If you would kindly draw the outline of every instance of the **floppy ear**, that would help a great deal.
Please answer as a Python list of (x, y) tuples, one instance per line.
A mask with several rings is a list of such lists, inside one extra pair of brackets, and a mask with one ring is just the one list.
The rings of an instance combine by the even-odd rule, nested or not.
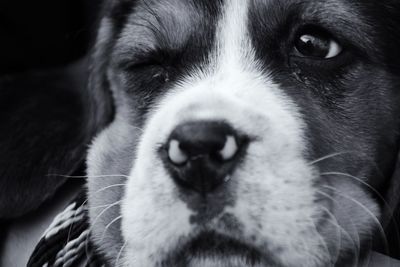
[(90, 99), (86, 89), (86, 62), (82, 62), (57, 70), (27, 73), (14, 76), (0, 77), (0, 219), (9, 219), (22, 215), (35, 209), (52, 196), (66, 179), (59, 175), (70, 175), (84, 162), (87, 146), (100, 124), (92, 123), (94, 114), (91, 110)]
[(102, 1), (103, 5), (98, 18), (98, 31), (95, 37), (95, 44), (92, 50), (89, 69), (90, 73), (88, 84), (88, 103), (91, 120), (89, 122), (92, 129), (101, 129), (105, 125), (112, 120), (115, 112), (113, 102), (115, 101), (107, 74), (107, 72), (110, 62), (110, 55), (116, 40), (127, 20), (135, 5), (136, 0), (116, 0), (114, 1)]

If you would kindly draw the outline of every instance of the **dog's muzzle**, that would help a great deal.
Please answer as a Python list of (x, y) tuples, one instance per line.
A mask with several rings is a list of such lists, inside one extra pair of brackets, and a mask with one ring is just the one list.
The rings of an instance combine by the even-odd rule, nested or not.
[(246, 151), (249, 139), (246, 136), (239, 133), (228, 124), (220, 121), (199, 121), (197, 122), (188, 122), (180, 125), (175, 128), (170, 135), (167, 142), (160, 151), (160, 155), (166, 168), (170, 175), (179, 186), (204, 195), (208, 194), (230, 180), (230, 175), (235, 169)]

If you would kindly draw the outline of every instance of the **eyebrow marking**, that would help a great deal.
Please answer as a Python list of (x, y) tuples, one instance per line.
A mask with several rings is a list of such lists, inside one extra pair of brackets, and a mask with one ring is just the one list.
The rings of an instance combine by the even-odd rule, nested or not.
[(165, 0), (160, 2), (152, 0), (140, 1), (136, 8), (136, 12), (130, 16), (123, 32), (120, 37), (121, 43), (145, 47), (152, 49), (159, 47), (166, 47), (172, 49), (178, 49), (197, 29), (193, 26), (200, 24), (203, 15), (201, 11), (197, 9), (191, 1), (173, 0)]
[[(250, 12), (255, 15), (249, 18), (254, 25), (262, 24), (256, 29), (265, 31), (266, 35), (274, 35), (281, 26), (301, 26), (298, 24), (321, 26), (330, 32), (345, 44), (346, 43), (350, 46), (360, 48), (363, 54), (369, 54), (369, 58), (374, 58), (377, 51), (375, 37), (379, 36), (374, 28), (370, 23), (367, 16), (361, 10), (357, 8), (357, 4), (347, 0), (289, 0), (285, 1), (281, 0), (251, 0), (251, 6)], [(289, 31), (291, 29), (285, 28)]]
[(309, 3), (303, 3), (303, 5), (307, 5), (304, 10), (301, 17), (304, 21), (314, 20), (314, 19), (321, 23), (325, 27), (346, 38), (353, 40), (357, 43), (368, 47), (369, 48), (374, 49), (374, 42), (370, 36), (374, 36), (374, 28), (367, 22), (365, 17), (353, 5), (349, 0), (327, 0), (325, 1), (314, 1), (316, 2), (309, 1)]

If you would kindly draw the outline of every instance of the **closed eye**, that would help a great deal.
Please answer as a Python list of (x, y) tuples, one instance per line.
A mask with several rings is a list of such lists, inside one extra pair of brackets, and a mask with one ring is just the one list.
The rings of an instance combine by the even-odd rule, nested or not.
[(163, 63), (163, 58), (155, 51), (144, 50), (142, 51), (135, 51), (135, 54), (128, 57), (124, 57), (124, 59), (118, 62), (117, 65), (118, 69), (125, 71), (141, 70), (145, 69), (149, 67), (162, 67)]

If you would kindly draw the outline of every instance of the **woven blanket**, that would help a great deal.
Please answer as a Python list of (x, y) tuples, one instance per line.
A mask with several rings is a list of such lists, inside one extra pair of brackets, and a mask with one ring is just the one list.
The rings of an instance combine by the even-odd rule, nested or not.
[(85, 192), (81, 192), (75, 200), (71, 202), (69, 206), (55, 218), (43, 235), (33, 252), (27, 266), (32, 267), (77, 267), (81, 266), (88, 267), (97, 267), (106, 266), (102, 262), (101, 257), (96, 254), (90, 242), (89, 234), (90, 235)]

